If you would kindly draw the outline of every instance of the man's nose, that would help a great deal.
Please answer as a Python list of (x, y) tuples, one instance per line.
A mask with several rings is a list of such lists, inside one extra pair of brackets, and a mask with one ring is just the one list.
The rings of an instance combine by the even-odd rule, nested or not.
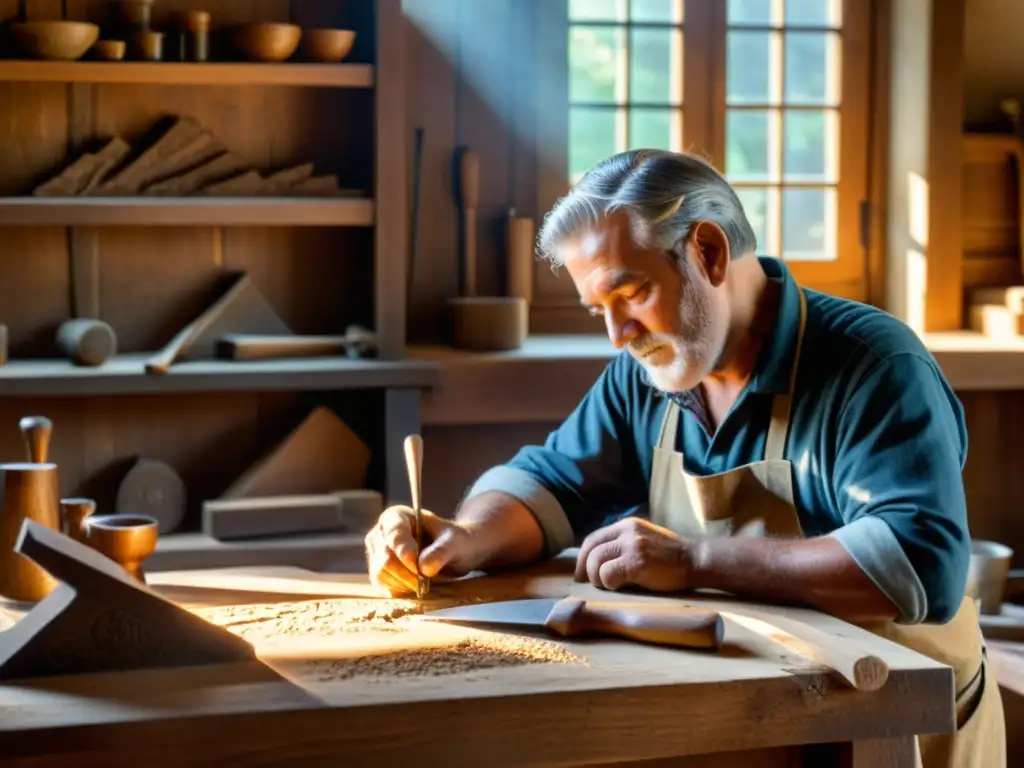
[(639, 324), (634, 320), (617, 312), (607, 312), (606, 317), (606, 328), (610, 341), (616, 349), (622, 349), (634, 339), (641, 335), (642, 330)]

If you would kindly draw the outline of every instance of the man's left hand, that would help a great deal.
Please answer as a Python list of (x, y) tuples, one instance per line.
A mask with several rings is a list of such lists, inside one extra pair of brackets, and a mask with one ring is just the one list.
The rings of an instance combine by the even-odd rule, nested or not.
[(682, 591), (690, 586), (692, 555), (691, 542), (671, 531), (640, 518), (630, 517), (616, 522), (589, 535), (582, 543), (576, 566), (575, 577), (578, 582), (588, 580), (597, 587), (613, 590), (630, 585), (653, 591), (668, 592)]

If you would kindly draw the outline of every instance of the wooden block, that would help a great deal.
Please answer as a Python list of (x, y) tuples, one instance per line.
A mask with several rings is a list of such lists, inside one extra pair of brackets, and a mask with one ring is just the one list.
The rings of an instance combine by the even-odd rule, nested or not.
[(352, 351), (352, 356), (358, 356), (357, 346), (365, 340), (358, 335), (328, 336), (274, 336), (243, 334), (228, 334), (218, 340), (216, 354), (219, 359), (242, 360), (254, 360), (348, 355)]
[(1024, 313), (1024, 286), (1009, 286), (1005, 287), (977, 289), (970, 292), (971, 303), (977, 305), (995, 305), (1003, 307), (1017, 313)]
[(204, 196), (253, 196), (261, 194), (265, 187), (265, 181), (256, 171), (251, 170), (202, 187), (197, 193)]
[(246, 172), (250, 167), (243, 159), (228, 151), (226, 151), (188, 171), (149, 185), (143, 189), (142, 194), (149, 196), (187, 196), (193, 194), (204, 186), (215, 183)]
[(223, 541), (271, 536), (349, 531), (364, 532), (374, 524), (383, 510), (382, 495), (372, 490), (352, 490), (329, 494), (281, 496), (210, 500), (204, 502), (202, 512), (202, 532)]
[(970, 309), (970, 329), (990, 337), (1014, 337), (1024, 334), (1024, 314), (1012, 310), (1004, 306), (990, 304), (972, 305)]
[(316, 495), (364, 488), (370, 457), (370, 450), (351, 429), (329, 409), (321, 406), (317, 408), (288, 436), (246, 471), (221, 495), (220, 499), (232, 499), (289, 495)]
[(146, 373), (164, 374), (176, 359), (200, 359), (213, 358), (218, 338), (233, 332), (273, 335), (288, 335), (292, 332), (277, 315), (254, 286), (246, 272), (236, 276), (233, 286), (202, 314), (178, 333), (164, 348), (150, 358), (145, 365)]
[(0, 634), (0, 680), (170, 667), (179, 667), (256, 661), (253, 645), (227, 630), (210, 623), (167, 600), (128, 575), (122, 567), (87, 546), (27, 519), (14, 549), (34, 561), (62, 583), (12, 627)]
[(205, 162), (226, 150), (220, 141), (193, 119), (183, 117), (177, 119), (165, 133), (136, 159), (98, 188), (96, 193), (106, 195), (134, 195), (147, 185), (173, 176)]
[(33, 191), (33, 196), (73, 196), (89, 194), (106, 177), (108, 173), (123, 161), (130, 152), (130, 146), (119, 137), (114, 137), (96, 153), (85, 153), (55, 177), (40, 185)]

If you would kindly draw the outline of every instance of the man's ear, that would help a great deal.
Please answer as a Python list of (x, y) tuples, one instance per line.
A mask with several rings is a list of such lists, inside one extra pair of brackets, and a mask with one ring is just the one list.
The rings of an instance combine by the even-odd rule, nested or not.
[(714, 287), (718, 287), (724, 282), (729, 266), (731, 255), (728, 239), (723, 230), (714, 222), (702, 221), (694, 224), (691, 230), (691, 240), (693, 244), (698, 265), (709, 281)]

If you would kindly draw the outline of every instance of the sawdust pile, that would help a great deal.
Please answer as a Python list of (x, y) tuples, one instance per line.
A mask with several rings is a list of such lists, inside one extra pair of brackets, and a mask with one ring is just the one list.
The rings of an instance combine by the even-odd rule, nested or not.
[(298, 673), (320, 682), (332, 682), (357, 678), (382, 679), (398, 677), (434, 677), (468, 673), (497, 668), (546, 663), (583, 664), (584, 660), (556, 644), (531, 638), (509, 637), (465, 639), (451, 646), (435, 647), (345, 659), (316, 660), (304, 662)]
[(350, 632), (400, 632), (408, 629), (398, 622), (402, 618), (423, 612), (423, 608), (415, 601), (339, 599), (335, 600), (315, 600), (292, 603), (227, 606), (200, 609), (195, 612), (212, 623), (217, 624), (250, 641), (267, 640), (293, 636), (311, 635), (326, 636)]
[[(382, 681), (389, 679), (463, 674), (483, 670), (532, 664), (586, 664), (584, 659), (568, 651), (557, 643), (530, 637), (496, 634), (459, 640), (447, 645), (392, 651), (340, 659), (312, 659), (289, 663), (288, 667), (301, 678), (319, 682), (333, 682), (357, 678)], [(211, 607), (194, 610), (198, 615), (254, 643), (303, 636), (331, 636), (354, 632), (379, 633), (398, 633), (412, 631), (417, 625), (413, 616), (424, 611), (425, 606), (413, 600), (390, 599), (386, 600), (334, 599), (286, 603)], [(440, 606), (430, 605), (431, 610)]]

